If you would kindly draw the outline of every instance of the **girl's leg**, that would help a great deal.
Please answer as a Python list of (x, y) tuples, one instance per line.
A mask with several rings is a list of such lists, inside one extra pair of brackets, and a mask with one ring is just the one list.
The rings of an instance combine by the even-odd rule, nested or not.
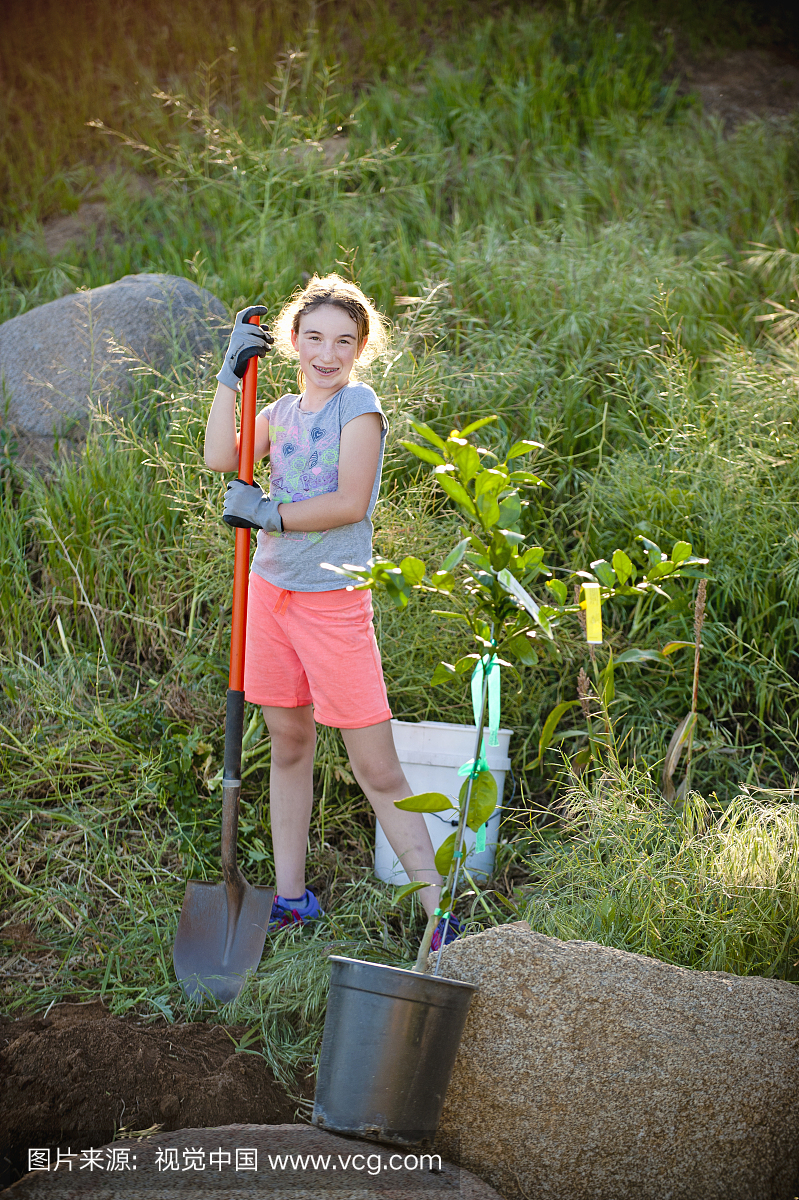
[(420, 890), (419, 896), (426, 913), (430, 916), (438, 903), (442, 879), (435, 867), (432, 843), (422, 814), (399, 810), (394, 806), (394, 802), (414, 794), (406, 780), (397, 756), (389, 720), (363, 728), (341, 730), (355, 777), (370, 802), (390, 844), (400, 860), (410, 881), (423, 880), (433, 885)]
[(305, 893), (305, 866), (307, 843), (313, 800), (313, 766), (316, 737), (316, 728), (311, 705), (294, 708), (263, 706), (262, 710), (271, 738), (270, 801), (271, 826), (276, 875), (276, 893), (282, 897), (297, 898)]

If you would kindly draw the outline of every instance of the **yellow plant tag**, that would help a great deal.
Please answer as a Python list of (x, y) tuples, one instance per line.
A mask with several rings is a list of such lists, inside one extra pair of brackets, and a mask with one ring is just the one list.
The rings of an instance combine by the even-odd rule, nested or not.
[(583, 588), (585, 599), (586, 629), (586, 639), (589, 644), (602, 644), (602, 632), (601, 601), (600, 587), (599, 583), (584, 583)]

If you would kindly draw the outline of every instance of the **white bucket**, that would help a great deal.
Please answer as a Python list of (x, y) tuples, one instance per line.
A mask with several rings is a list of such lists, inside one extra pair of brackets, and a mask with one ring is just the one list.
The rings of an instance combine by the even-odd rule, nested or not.
[[(458, 769), (473, 758), (477, 726), (428, 721), (415, 723), (392, 720), (391, 725), (399, 759), (413, 794), (436, 791), (456, 799), (465, 779), (458, 774)], [(498, 730), (499, 746), (489, 746), (487, 728), (484, 735), (489, 769), (497, 784), (498, 806), (486, 825), (486, 849), (477, 854), (474, 850), (476, 834), (467, 828), (464, 836), (465, 864), (472, 876), (486, 878), (493, 870), (500, 821), (505, 775), (509, 768), (508, 746), (512, 730)], [(408, 878), (378, 821), (376, 826), (375, 873), (384, 882), (400, 885), (407, 883)], [(458, 826), (458, 811), (454, 808), (443, 812), (423, 814), (435, 851)]]

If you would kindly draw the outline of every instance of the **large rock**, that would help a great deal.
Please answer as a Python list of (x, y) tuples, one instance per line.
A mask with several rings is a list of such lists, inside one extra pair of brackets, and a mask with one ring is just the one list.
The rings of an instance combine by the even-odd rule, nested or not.
[[(2, 1193), (10, 1200), (117, 1200), (117, 1196), (140, 1200), (172, 1200), (176, 1196), (198, 1198), (207, 1195), (218, 1200), (238, 1200), (267, 1196), (272, 1200), (308, 1200), (323, 1195), (349, 1200), (504, 1200), (495, 1190), (468, 1171), (437, 1160), (437, 1155), (341, 1137), (306, 1125), (233, 1125), (214, 1129), (184, 1129), (173, 1133), (123, 1140), (98, 1151), (92, 1167), (87, 1156), (75, 1154), (70, 1171), (63, 1160), (58, 1170), (31, 1172)], [(118, 1166), (125, 1152), (127, 1166)]]
[(224, 331), (230, 322), (224, 307), (211, 293), (183, 278), (164, 274), (128, 275), (111, 284), (69, 295), (31, 310), (0, 324), (0, 381), (10, 404), (6, 419), (25, 448), (51, 449), (54, 437), (80, 438), (92, 406), (123, 403), (135, 377), (131, 369), (141, 362), (160, 370), (184, 353), (221, 355), (224, 349)]
[(509, 1197), (561, 1200), (793, 1200), (799, 1191), (799, 987), (781, 981), (683, 969), (587, 942), (563, 942), (535, 933), (522, 921), (455, 942), (442, 953), (442, 975), (478, 984), (447, 1096), (436, 1146), (446, 1157), (468, 1167)]

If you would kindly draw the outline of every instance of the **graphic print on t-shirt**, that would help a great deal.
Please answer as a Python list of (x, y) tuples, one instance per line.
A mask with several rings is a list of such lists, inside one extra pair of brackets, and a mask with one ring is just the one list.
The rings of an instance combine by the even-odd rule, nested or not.
[[(338, 472), (340, 433), (332, 411), (322, 425), (316, 422), (310, 424), (295, 410), (296, 418), (288, 424), (269, 424), (271, 477), (269, 497), (280, 503), (295, 502), (336, 491), (338, 486)], [(286, 532), (281, 536), (296, 540), (322, 541), (323, 533)]]

